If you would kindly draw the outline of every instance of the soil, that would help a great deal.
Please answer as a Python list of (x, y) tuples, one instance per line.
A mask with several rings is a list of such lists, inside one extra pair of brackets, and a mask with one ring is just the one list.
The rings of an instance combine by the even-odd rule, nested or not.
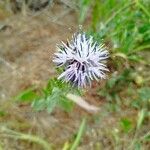
[[(47, 83), (48, 79), (57, 76), (55, 70), (54, 65), (52, 61), (53, 54), (56, 48), (56, 44), (63, 40), (64, 41), (72, 36), (73, 33), (77, 31), (79, 27), (77, 18), (78, 18), (77, 13), (73, 9), (61, 4), (55, 4), (52, 8), (43, 10), (29, 15), (23, 15), (20, 13), (13, 15), (8, 16), (2, 20), (2, 27), (0, 31), (0, 81), (0, 105), (4, 108), (8, 109), (5, 116), (0, 119), (1, 124), (6, 124), (9, 128), (26, 133), (31, 133), (43, 138), (52, 143), (54, 148), (61, 149), (62, 145), (67, 141), (72, 139), (78, 128), (80, 124), (81, 120), (84, 116), (90, 117), (90, 114), (86, 112), (77, 106), (75, 106), (74, 111), (69, 114), (61, 110), (56, 109), (51, 115), (44, 111), (42, 112), (35, 112), (32, 110), (30, 105), (26, 104), (11, 103), (12, 99), (20, 92), (33, 86), (36, 86), (37, 88), (44, 87)], [(1, 139), (5, 146), (5, 149), (11, 150), (22, 149), (37, 149), (35, 150), (42, 149), (34, 144), (26, 142), (18, 141), (7, 138), (8, 139)], [(93, 97), (92, 92), (86, 92), (88, 93), (86, 97), (89, 98), (89, 102), (94, 104), (98, 103), (94, 100), (96, 102), (93, 103)], [(88, 135), (84, 142), (89, 141)]]

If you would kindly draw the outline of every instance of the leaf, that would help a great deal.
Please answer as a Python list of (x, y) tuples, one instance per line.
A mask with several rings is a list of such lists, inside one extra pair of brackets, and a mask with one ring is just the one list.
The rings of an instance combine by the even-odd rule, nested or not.
[(16, 95), (16, 100), (19, 100), (24, 102), (28, 101), (26, 102), (31, 101), (32, 101), (38, 97), (38, 95), (34, 92), (34, 88), (29, 88), (31, 89), (28, 89), (22, 92), (17, 96)]
[(68, 99), (64, 97), (61, 97), (61, 100), (59, 101), (59, 105), (63, 110), (67, 112), (71, 112), (73, 108), (74, 104), (73, 102)]
[(6, 115), (7, 113), (3, 110), (0, 109), (0, 117), (2, 117)]
[(70, 85), (66, 83), (62, 83), (62, 81), (58, 80), (55, 78), (49, 80), (47, 85), (43, 90), (42, 88), (43, 94), (39, 99), (39, 97), (35, 98), (33, 102), (32, 103), (32, 107), (36, 110), (38, 111), (46, 109), (50, 114), (54, 109), (54, 108), (58, 106), (62, 108), (64, 110), (68, 112), (70, 112), (71, 111), (73, 107), (73, 103), (69, 100), (67, 100), (65, 96), (68, 91), (70, 92), (72, 91), (74, 93), (81, 93), (78, 89), (74, 88), (70, 88), (72, 87)]
[(150, 141), (150, 133), (144, 137), (144, 140), (149, 141)]
[(37, 111), (41, 111), (41, 110), (45, 109), (46, 105), (46, 100), (43, 98), (39, 99), (37, 99), (33, 101), (31, 106)]
[(129, 119), (125, 118), (123, 118), (122, 120), (121, 118), (120, 125), (121, 123), (121, 128), (122, 128), (124, 132), (128, 133), (130, 131), (132, 131), (130, 130), (134, 127), (132, 127), (132, 123)]
[(60, 99), (61, 93), (59, 89), (54, 87), (54, 89), (52, 91), (51, 95), (48, 95), (47, 97), (34, 100), (32, 104), (32, 106), (35, 110), (39, 111), (44, 109), (46, 108), (49, 113), (51, 113), (58, 103), (58, 102)]
[(50, 114), (57, 105), (61, 97), (61, 93), (62, 94), (60, 89), (59, 89), (55, 87), (54, 88), (52, 91), (52, 94), (48, 96), (46, 100), (47, 110)]

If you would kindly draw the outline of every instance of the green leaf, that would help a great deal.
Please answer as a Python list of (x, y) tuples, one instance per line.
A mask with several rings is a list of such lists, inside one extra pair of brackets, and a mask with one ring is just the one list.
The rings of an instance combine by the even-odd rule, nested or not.
[(121, 119), (120, 123), (121, 127), (125, 133), (129, 133), (127, 132), (131, 131), (131, 129), (133, 129), (132, 123), (129, 119), (125, 118), (124, 118), (122, 119)]
[(71, 112), (73, 108), (74, 104), (73, 102), (68, 99), (64, 98), (66, 97), (61, 97), (61, 100), (59, 101), (59, 105), (63, 110), (67, 112)]
[(37, 111), (41, 111), (41, 110), (45, 109), (46, 105), (46, 100), (43, 98), (39, 99), (37, 99), (33, 101), (31, 106)]
[(16, 95), (16, 100), (18, 100), (26, 102), (26, 101), (29, 102), (27, 101), (32, 101), (38, 97), (38, 95), (34, 92), (34, 88), (29, 88), (31, 89), (28, 89), (22, 92), (17, 96)]
[(48, 113), (51, 113), (57, 105), (60, 97), (58, 96), (60, 95), (56, 95), (59, 93), (52, 93), (52, 95), (48, 96), (46, 100), (47, 109)]
[(2, 117), (6, 115), (7, 113), (3, 110), (0, 109), (0, 117)]
[[(50, 114), (54, 109), (54, 108), (58, 106), (62, 108), (64, 110), (68, 112), (72, 111), (73, 105), (71, 101), (66, 99), (65, 95), (69, 92), (78, 93), (78, 94), (81, 93), (78, 89), (74, 88), (70, 88), (72, 87), (70, 85), (66, 83), (62, 83), (62, 81), (58, 80), (55, 78), (49, 80), (47, 85), (43, 90), (42, 88), (43, 94), (39, 97), (40, 96), (36, 97), (35, 95), (34, 100), (32, 103), (32, 107), (37, 111), (40, 111), (46, 109)], [(28, 95), (29, 93), (29, 95), (34, 93), (34, 91), (30, 90), (28, 91), (24, 91), (26, 92), (22, 94), (21, 97), (21, 99), (23, 94), (24, 97), (24, 95), (29, 97)]]
[(59, 101), (61, 96), (61, 92), (58, 88), (54, 88), (52, 91), (52, 94), (48, 96), (46, 100), (47, 110), (50, 114), (57, 105)]
[(149, 141), (150, 141), (150, 133), (144, 137), (144, 140)]

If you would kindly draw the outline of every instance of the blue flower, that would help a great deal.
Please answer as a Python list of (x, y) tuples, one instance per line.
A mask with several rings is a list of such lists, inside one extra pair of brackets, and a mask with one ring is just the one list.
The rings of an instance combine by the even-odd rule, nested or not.
[(59, 51), (54, 54), (54, 58), (53, 62), (59, 67), (64, 67), (64, 72), (57, 78), (66, 81), (64, 82), (69, 82), (73, 84), (75, 86), (82, 87), (86, 87), (87, 85), (91, 85), (91, 81), (94, 80), (105, 79), (106, 77), (105, 71), (108, 71), (108, 69), (106, 65), (105, 66), (105, 61), (109, 56), (108, 57), (109, 54), (104, 44), (99, 45), (96, 41), (95, 43), (92, 36), (88, 36), (84, 33), (77, 33), (75, 34), (74, 34), (71, 41), (67, 41), (67, 43), (61, 42), (63, 43), (57, 46), (58, 50)]

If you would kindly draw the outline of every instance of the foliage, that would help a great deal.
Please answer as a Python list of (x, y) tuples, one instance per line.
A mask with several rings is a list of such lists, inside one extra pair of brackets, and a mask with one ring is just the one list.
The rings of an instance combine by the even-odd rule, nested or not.
[[(115, 148), (117, 149), (122, 144), (122, 137), (130, 137), (132, 134), (133, 136), (132, 142), (128, 143), (126, 149), (134, 149), (138, 150), (143, 149), (143, 144), (149, 137), (149, 131), (141, 137), (139, 133), (141, 133), (144, 126), (148, 125), (150, 113), (150, 98), (149, 69), (149, 58), (150, 54), (148, 52), (150, 49), (150, 1), (146, 0), (120, 0), (122, 1), (114, 0), (94, 0), (89, 2), (88, 0), (81, 0), (83, 5), (80, 8), (80, 15), (83, 24), (88, 21), (88, 33), (94, 35), (95, 39), (100, 42), (103, 40), (108, 48), (111, 54), (111, 59), (109, 63), (111, 75), (110, 76), (103, 87), (100, 87), (97, 92), (100, 97), (104, 97), (106, 101), (104, 106), (108, 112), (116, 112), (124, 115), (123, 117), (118, 114), (117, 117), (119, 118), (118, 125), (118, 129), (116, 124), (117, 132), (113, 133), (114, 138), (116, 143)], [(137, 116), (132, 116), (125, 115), (125, 111), (130, 112), (136, 111)], [(142, 68), (140, 72), (138, 68)]]
[(101, 39), (105, 40), (111, 48), (113, 55), (120, 54), (126, 57), (130, 60), (140, 61), (140, 58), (136, 52), (143, 51), (141, 50), (149, 49), (150, 47), (149, 42), (150, 44), (150, 14), (148, 11), (150, 8), (150, 2), (149, 2), (145, 0), (134, 0), (136, 1), (128, 0), (117, 1), (115, 0), (105, 0), (107, 1), (99, 0), (95, 0), (91, 2), (88, 1), (90, 0), (82, 0), (83, 4), (80, 10), (81, 10), (81, 16), (79, 17), (85, 16), (84, 19), (86, 19), (85, 11), (85, 6), (86, 8), (86, 12), (91, 11), (92, 11), (92, 20), (90, 26), (89, 25), (90, 30), (90, 34), (94, 34), (95, 38), (100, 41), (101, 41)]
[[(55, 78), (54, 79), (50, 79), (46, 87), (47, 88), (42, 89), (42, 92), (39, 92), (42, 94), (38, 94), (35, 90), (36, 89), (32, 88), (26, 90), (22, 92), (17, 96), (17, 100), (19, 100), (23, 102), (32, 102), (32, 106), (36, 111), (40, 111), (46, 109), (47, 111), (47, 112), (51, 113), (54, 109), (57, 106), (68, 112), (72, 111), (73, 105), (72, 101), (68, 100), (66, 97), (66, 95), (67, 93), (73, 91), (71, 92), (79, 93), (79, 91), (78, 89), (74, 89), (68, 84), (63, 83)], [(71, 89), (73, 90), (70, 90)]]
[(122, 128), (124, 132), (128, 133), (132, 128), (132, 122), (127, 118), (123, 118), (123, 120), (122, 118), (120, 122), (121, 128)]
[(149, 85), (147, 81), (149, 81), (148, 76), (143, 77), (145, 73), (144, 71), (140, 72), (138, 70), (137, 65), (142, 67), (142, 68), (146, 69), (148, 64), (148, 60), (145, 54), (144, 55), (144, 50), (149, 50), (150, 48), (150, 14), (148, 10), (150, 10), (150, 2), (146, 0), (134, 0), (136, 1), (128, 0), (124, 0), (120, 1), (114, 0), (105, 0), (107, 1), (99, 0), (90, 1), (86, 0), (81, 0), (82, 5), (80, 7), (80, 15), (85, 14), (82, 20), (82, 24), (83, 23), (89, 19), (89, 13), (85, 13), (85, 6), (86, 8), (86, 12), (91, 12), (91, 19), (89, 23), (88, 30), (89, 34), (93, 34), (98, 41), (104, 40), (111, 54), (110, 70), (112, 75), (110, 77), (107, 81), (105, 86), (98, 91), (98, 94), (105, 97), (110, 103), (113, 110), (120, 110), (121, 104), (131, 106), (138, 109), (144, 108), (149, 109)]
[(98, 90), (98, 94), (101, 96), (106, 97), (107, 101), (108, 101), (110, 106), (114, 106), (112, 107), (113, 109), (111, 110), (120, 110), (121, 107), (125, 107), (126, 106), (130, 108), (132, 108), (131, 107), (139, 110), (141, 109), (145, 109), (148, 111), (150, 107), (149, 103), (150, 99), (150, 94), (149, 96), (150, 90), (150, 88), (147, 86), (139, 86), (139, 83), (136, 83), (136, 75), (134, 70), (132, 69), (125, 69), (122, 73), (117, 75), (114, 73), (110, 79), (109, 78), (104, 87), (104, 88)]

